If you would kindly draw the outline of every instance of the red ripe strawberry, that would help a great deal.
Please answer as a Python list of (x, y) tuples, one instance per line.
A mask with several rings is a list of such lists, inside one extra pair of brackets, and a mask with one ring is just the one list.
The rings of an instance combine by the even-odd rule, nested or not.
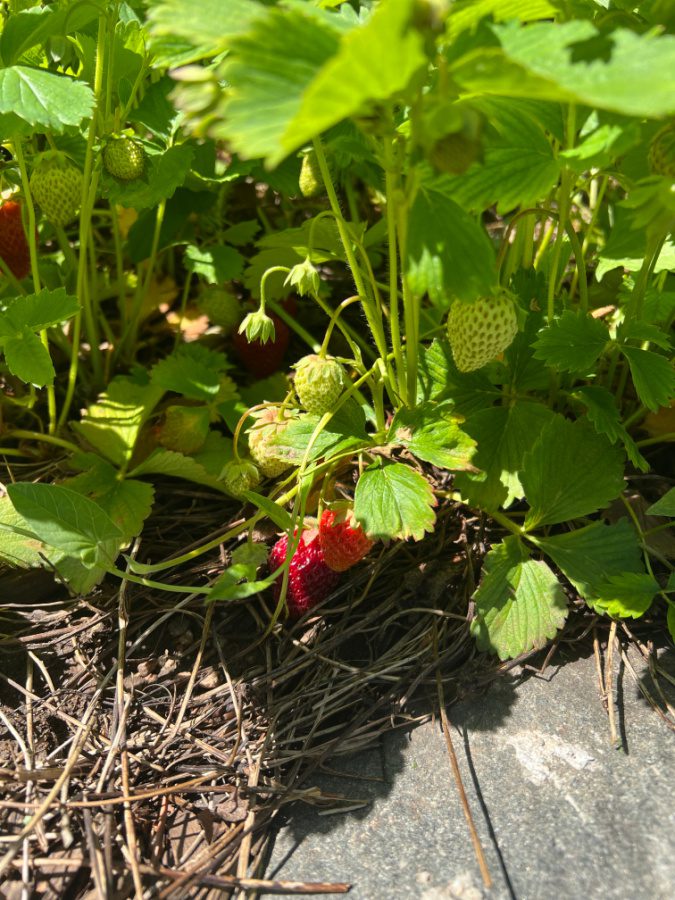
[(245, 334), (236, 334), (233, 338), (233, 344), (241, 363), (246, 370), (256, 378), (260, 379), (270, 376), (280, 369), (290, 340), (290, 331), (287, 325), (273, 312), (269, 317), (274, 321), (275, 331), (275, 340), (263, 344), (257, 340), (249, 343)]
[(14, 276), (20, 280), (26, 277), (30, 271), (30, 253), (26, 234), (23, 228), (21, 206), (17, 201), (7, 200), (0, 207), (0, 256)]
[[(327, 597), (336, 588), (340, 575), (326, 565), (316, 529), (309, 529), (303, 532), (298, 546), (290, 562), (286, 603), (290, 619), (297, 619)], [(274, 572), (285, 562), (288, 546), (288, 535), (284, 535), (274, 546), (270, 553), (268, 562), (270, 573)], [(283, 576), (279, 576), (274, 585), (274, 598), (278, 601), (281, 591)]]
[(319, 539), (326, 563), (333, 571), (342, 572), (350, 568), (366, 556), (374, 544), (354, 519), (352, 511), (340, 512), (326, 509), (323, 513), (319, 525)]

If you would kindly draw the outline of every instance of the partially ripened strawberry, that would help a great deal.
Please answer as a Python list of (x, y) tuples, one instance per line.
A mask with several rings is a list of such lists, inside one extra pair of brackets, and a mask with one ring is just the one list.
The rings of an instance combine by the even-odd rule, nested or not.
[(209, 410), (205, 407), (192, 407), (175, 405), (168, 408), (165, 415), (165, 420), (159, 433), (159, 443), (167, 449), (186, 454), (194, 453), (201, 448), (205, 441), (209, 430)]
[(22, 220), (22, 211), (21, 206), (17, 201), (8, 200), (0, 205), (0, 256), (14, 276), (18, 279), (24, 279), (30, 272), (30, 251)]
[(675, 180), (675, 120), (657, 132), (650, 142), (648, 157), (649, 167), (654, 174)]
[(45, 216), (53, 225), (63, 227), (75, 219), (80, 208), (82, 188), (82, 174), (78, 168), (70, 162), (64, 154), (57, 151), (51, 151), (43, 154), (33, 171), (30, 181), (30, 186), (34, 199), (41, 208)]
[(287, 426), (286, 417), (279, 418), (279, 410), (275, 407), (270, 407), (262, 410), (258, 410), (251, 415), (255, 420), (255, 423), (248, 431), (249, 450), (252, 458), (260, 470), (266, 477), (275, 478), (287, 471), (291, 464), (279, 454), (278, 449), (274, 446), (273, 441)]
[(255, 340), (249, 343), (245, 334), (234, 334), (233, 339), (233, 344), (240, 361), (244, 368), (256, 378), (260, 379), (270, 376), (280, 369), (290, 340), (290, 331), (288, 326), (273, 312), (270, 316), (274, 323), (275, 331), (275, 340), (263, 344), (259, 341)]
[[(303, 532), (298, 546), (290, 562), (286, 601), (290, 619), (296, 619), (328, 597), (338, 584), (340, 578), (340, 574), (327, 566), (316, 529), (308, 529)], [(268, 562), (271, 573), (275, 572), (285, 562), (288, 550), (288, 536), (284, 535), (274, 546), (270, 553)], [(278, 601), (281, 591), (283, 576), (279, 576), (274, 584), (274, 598)]]
[(344, 389), (344, 371), (341, 365), (333, 357), (322, 357), (315, 354), (311, 354), (302, 358), (295, 366), (296, 372), (294, 381), (295, 389), (301, 404), (309, 413), (320, 415), (332, 410)]
[(319, 524), (319, 539), (326, 563), (332, 569), (337, 572), (342, 572), (352, 567), (367, 555), (374, 543), (365, 533), (359, 524), (355, 521), (351, 510), (337, 511), (326, 509), (322, 514)]
[(493, 296), (483, 297), (473, 301), (455, 300), (451, 307), (447, 322), (447, 332), (455, 362), (459, 371), (468, 372), (478, 369), (492, 361), (508, 348), (517, 333), (517, 318), (515, 303), (507, 293), (503, 292)]
[(143, 145), (137, 140), (127, 136), (109, 138), (104, 146), (102, 155), (104, 167), (109, 174), (120, 181), (129, 182), (136, 180), (142, 176), (145, 170), (146, 156)]

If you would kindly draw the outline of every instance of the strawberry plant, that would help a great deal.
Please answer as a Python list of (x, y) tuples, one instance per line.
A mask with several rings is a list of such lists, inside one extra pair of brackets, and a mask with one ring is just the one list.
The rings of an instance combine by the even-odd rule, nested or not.
[[(639, 4), (612, 18), (601, 4), (446, 3), (441, 0), (382, 2), (207, 3), (197, 16), (188, 0), (69, 7), (64, 1), (9, 11), (1, 37), (0, 109), (8, 142), (0, 220), (3, 443), (8, 458), (59, 456), (54, 484), (6, 477), (0, 512), (2, 557), (14, 565), (49, 565), (78, 593), (121, 571), (121, 555), (142, 532), (162, 477), (187, 480), (245, 507), (244, 523), (220, 537), (225, 543), (266, 524), (283, 532), (266, 572), (235, 562), (213, 584), (189, 587), (212, 599), (245, 599), (274, 586), (277, 617), (309, 608), (329, 594), (335, 577), (379, 549), (429, 536), (444, 508), (489, 522), (492, 536), (473, 599), (471, 629), (480, 647), (508, 659), (554, 639), (576, 596), (600, 616), (637, 619), (653, 608), (673, 610), (671, 561), (655, 549), (629, 507), (615, 511), (646, 472), (654, 476), (651, 504), (674, 477), (665, 451), (673, 431), (649, 431), (650, 417), (666, 417), (675, 393), (672, 359), (674, 182), (672, 165), (674, 36), (660, 4)], [(127, 579), (143, 583), (181, 563), (126, 559)]]

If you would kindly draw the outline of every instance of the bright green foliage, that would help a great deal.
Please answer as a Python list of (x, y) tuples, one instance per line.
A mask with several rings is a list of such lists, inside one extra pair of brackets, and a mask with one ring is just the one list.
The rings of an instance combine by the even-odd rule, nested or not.
[(565, 594), (556, 577), (544, 561), (529, 560), (527, 551), (517, 537), (510, 536), (489, 552), (484, 561), (481, 583), (474, 596), (477, 614), (470, 628), (476, 638), (479, 648), (496, 653), (503, 659), (515, 657), (532, 649), (542, 648), (564, 623), (568, 612)]
[(458, 471), (473, 470), (473, 457), (476, 447), (475, 442), (460, 428), (460, 420), (453, 415), (454, 403), (441, 404), (421, 403), (414, 410), (402, 409), (397, 412), (389, 431), (389, 439), (392, 443), (405, 447), (416, 457), (438, 467)]
[(388, 463), (379, 458), (361, 474), (356, 488), (354, 500), (354, 516), (367, 535), (373, 539), (406, 539), (421, 540), (425, 533), (433, 530), (436, 518), (433, 508), (436, 504), (430, 485), (420, 474), (402, 463)]
[(127, 465), (131, 459), (135, 445), (141, 430), (164, 393), (163, 389), (149, 384), (140, 384), (129, 378), (120, 377), (110, 382), (106, 392), (99, 397), (97, 401), (88, 408), (81, 421), (72, 423), (71, 427), (85, 442), (114, 464), (120, 466)]
[(317, 416), (333, 410), (345, 386), (345, 377), (343, 368), (334, 358), (309, 355), (304, 357), (297, 363), (294, 382), (296, 392), (301, 404), (306, 411)]
[(142, 177), (145, 170), (146, 157), (143, 145), (138, 141), (129, 137), (124, 136), (108, 140), (103, 149), (103, 162), (107, 172), (114, 177), (124, 182), (130, 182)]
[(103, 559), (111, 562), (117, 543), (122, 537), (122, 533), (105, 512), (93, 501), (73, 490), (61, 486), (38, 483), (17, 483), (7, 486), (7, 492), (16, 512), (23, 518), (38, 539), (51, 546), (81, 560), (86, 566), (93, 566)]
[(34, 169), (30, 181), (30, 185), (34, 200), (42, 209), (45, 216), (54, 226), (61, 227), (70, 224), (76, 217), (80, 207), (82, 194), (82, 173), (62, 153), (50, 152), (43, 155)]
[(19, 133), (28, 126), (44, 128), (56, 133), (62, 132), (67, 126), (78, 126), (90, 113), (93, 106), (93, 95), (89, 85), (42, 69), (17, 65), (0, 70), (0, 120), (4, 126), (4, 134)]
[(621, 452), (581, 420), (572, 422), (557, 414), (542, 430), (537, 440), (523, 460), (520, 480), (531, 508), (526, 519), (526, 525), (530, 530), (538, 526), (558, 523), (596, 512), (620, 494), (623, 488), (623, 464)]
[(491, 511), (509, 505), (513, 500), (523, 498), (524, 492), (519, 476), (525, 454), (530, 451), (545, 425), (553, 418), (552, 410), (540, 403), (525, 401), (517, 401), (511, 405), (491, 407), (477, 412), (469, 417), (463, 429), (475, 442), (477, 449), (472, 461), (478, 473), (460, 473), (454, 481), (466, 504)]
[(535, 358), (540, 359), (560, 371), (586, 373), (590, 372), (609, 340), (608, 328), (599, 320), (581, 312), (566, 310), (561, 317), (540, 332), (535, 343)]
[(644, 573), (640, 548), (636, 532), (625, 519), (613, 525), (596, 522), (585, 527), (535, 540), (536, 545), (543, 550), (574, 586), (585, 600), (596, 609), (602, 612), (609, 602), (617, 599), (616, 589), (609, 586), (617, 580), (620, 585), (629, 576), (643, 577)]
[(494, 250), (483, 229), (452, 200), (438, 193), (420, 191), (414, 201), (408, 217), (409, 236), (405, 266), (410, 289), (419, 296), (428, 293), (433, 302), (442, 308), (447, 308), (450, 297), (472, 299), (479, 295), (489, 293), (495, 285)]
[(447, 322), (447, 331), (455, 362), (459, 371), (468, 372), (481, 368), (506, 350), (517, 333), (517, 318), (514, 302), (507, 293), (501, 293), (488, 297), (481, 297), (472, 301), (455, 300), (451, 307)]

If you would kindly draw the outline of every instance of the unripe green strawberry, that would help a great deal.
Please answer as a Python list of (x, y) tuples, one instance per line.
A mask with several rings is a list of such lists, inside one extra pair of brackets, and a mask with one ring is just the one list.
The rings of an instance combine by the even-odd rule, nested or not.
[(333, 409), (343, 391), (345, 380), (343, 367), (333, 357), (322, 357), (312, 354), (303, 358), (296, 364), (295, 389), (301, 404), (310, 413), (321, 415)]
[(482, 145), (480, 140), (459, 132), (446, 135), (435, 142), (430, 152), (429, 157), (433, 165), (441, 172), (454, 175), (463, 174), (475, 162), (482, 157)]
[(311, 150), (303, 156), (299, 178), (299, 187), (302, 195), (307, 198), (315, 197), (323, 191), (323, 183), (319, 164), (314, 150)]
[(243, 498), (247, 491), (253, 490), (257, 487), (261, 480), (259, 471), (250, 460), (232, 460), (225, 465), (221, 474), (220, 479), (230, 494), (237, 498)]
[(136, 180), (142, 176), (145, 170), (146, 156), (143, 146), (138, 140), (125, 136), (108, 139), (103, 149), (102, 155), (104, 167), (109, 174), (121, 181), (128, 182)]
[(278, 408), (270, 407), (253, 413), (257, 423), (248, 430), (249, 450), (252, 458), (260, 470), (266, 477), (275, 478), (287, 471), (292, 464), (281, 457), (272, 442), (287, 426), (287, 421), (278, 419)]
[(176, 406), (171, 406), (166, 410), (165, 419), (159, 435), (159, 443), (167, 449), (185, 454), (190, 454), (195, 452), (203, 446), (209, 431), (209, 410), (205, 407)]
[(648, 163), (652, 173), (658, 175), (675, 180), (675, 120), (660, 130), (652, 139), (648, 153)]
[(517, 320), (515, 304), (507, 293), (503, 292), (493, 296), (480, 298), (474, 301), (454, 300), (447, 321), (447, 331), (455, 363), (460, 371), (467, 372), (479, 369), (491, 361), (509, 347), (517, 332)]
[(241, 304), (236, 296), (223, 288), (213, 286), (206, 289), (201, 295), (198, 300), (199, 307), (207, 316), (212, 324), (220, 327), (224, 334), (231, 334), (240, 323), (242, 316)]
[(63, 227), (75, 219), (80, 208), (82, 188), (82, 173), (59, 151), (51, 151), (44, 154), (34, 169), (30, 181), (30, 186), (34, 199), (41, 208), (46, 218), (55, 226)]

